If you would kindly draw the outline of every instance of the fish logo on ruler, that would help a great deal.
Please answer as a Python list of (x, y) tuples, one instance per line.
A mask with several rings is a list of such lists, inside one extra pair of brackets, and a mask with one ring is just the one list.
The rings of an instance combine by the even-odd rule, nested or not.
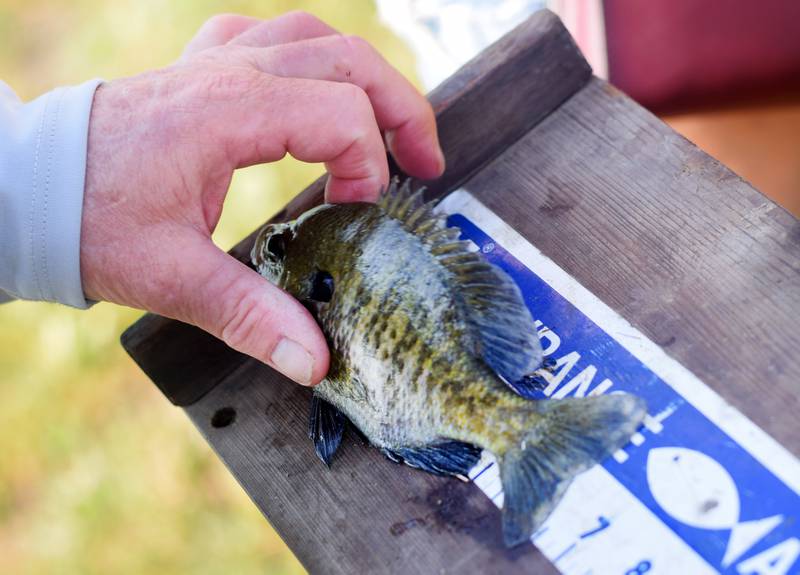
[[(443, 199), (437, 209), (448, 214), (448, 225), (455, 226), (492, 262), (503, 268), (518, 284), (535, 318), (545, 355), (555, 361), (555, 369), (544, 376), (546, 385), (536, 399), (559, 398), (626, 391), (647, 399), (649, 414), (629, 444), (609, 459), (576, 478), (560, 504), (532, 540), (561, 572), (569, 575), (602, 574), (638, 575), (648, 573), (781, 575), (800, 571), (800, 463), (796, 458), (582, 286), (463, 189)], [(488, 453), (469, 476), (499, 507), (503, 498), (497, 467)]]

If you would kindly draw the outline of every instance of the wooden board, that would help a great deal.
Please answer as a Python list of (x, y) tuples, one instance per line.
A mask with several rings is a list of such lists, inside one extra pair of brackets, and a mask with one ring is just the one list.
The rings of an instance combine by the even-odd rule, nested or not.
[(792, 452), (800, 456), (800, 428), (794, 416), (800, 409), (800, 222), (791, 215), (607, 83), (596, 79), (466, 184), (467, 188), (552, 259)]
[[(432, 94), (449, 169), (431, 188), (431, 198), (463, 185), (545, 253), (794, 452), (800, 452), (797, 426), (793, 424), (800, 367), (792, 351), (797, 349), (800, 302), (800, 226), (791, 216), (604, 82), (590, 79), (590, 72), (558, 20), (541, 12), (472, 62)], [(394, 465), (350, 433), (329, 472), (317, 461), (305, 430), (310, 393), (257, 362), (247, 359), (194, 328), (148, 314), (123, 335), (123, 345), (172, 402), (184, 406), (189, 416), (301, 561), (312, 573), (399, 572), (553, 573), (554, 569), (530, 544), (508, 551), (502, 546), (498, 510), (472, 485)], [(321, 199), (322, 181), (310, 187), (275, 218), (292, 218)], [(232, 250), (237, 257), (246, 258), (252, 236)]]
[[(499, 511), (474, 485), (451, 478), (438, 477), (390, 462), (378, 450), (364, 445), (357, 435), (348, 431), (329, 471), (316, 457), (306, 430), (311, 391), (284, 380), (263, 364), (250, 360), (185, 411), (283, 539), (311, 573), (558, 573), (530, 543), (508, 551), (503, 545)], [(235, 421), (224, 427), (214, 427), (226, 421), (235, 412)]]

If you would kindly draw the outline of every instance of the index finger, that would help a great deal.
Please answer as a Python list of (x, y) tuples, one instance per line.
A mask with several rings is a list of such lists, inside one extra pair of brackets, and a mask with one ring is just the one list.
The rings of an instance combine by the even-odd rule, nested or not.
[(232, 168), (280, 160), (287, 153), (302, 161), (317, 163), (324, 162), (330, 175), (326, 188), (326, 199), (333, 202), (376, 201), (380, 188), (388, 183), (389, 177), (386, 153), (371, 104), (363, 90), (351, 84), (294, 78), (268, 76), (242, 66), (234, 67), (219, 67), (213, 74), (214, 97), (207, 98), (208, 87), (203, 85), (204, 95), (203, 117), (193, 123), (189, 130), (201, 124), (208, 137)]
[(184, 60), (193, 55), (209, 48), (226, 44), (233, 38), (260, 24), (264, 20), (236, 14), (218, 14), (210, 18), (204, 23), (185, 47), (180, 59)]
[(351, 36), (332, 35), (266, 48), (253, 48), (237, 47), (238, 55), (260, 70), (272, 75), (322, 80), (355, 84), (365, 91), (372, 105), (379, 128), (385, 132), (387, 145), (401, 168), (410, 175), (425, 179), (437, 178), (444, 171), (444, 159), (439, 146), (435, 117), (430, 104), (399, 71), (392, 66), (365, 40)]
[(262, 22), (230, 40), (229, 45), (268, 47), (322, 36), (338, 34), (338, 31), (311, 14), (301, 11), (292, 11), (273, 19)]

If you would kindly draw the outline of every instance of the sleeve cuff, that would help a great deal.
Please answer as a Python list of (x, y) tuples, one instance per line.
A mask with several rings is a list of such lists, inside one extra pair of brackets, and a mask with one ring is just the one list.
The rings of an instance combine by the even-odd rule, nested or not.
[(84, 309), (90, 306), (83, 293), (80, 270), (80, 237), (86, 167), (89, 119), (95, 90), (102, 81), (95, 79), (78, 86), (59, 88), (19, 108), (17, 138), (11, 153), (15, 165), (10, 166), (12, 177), (11, 201), (18, 209), (13, 222), (17, 232), (10, 242), (16, 253), (12, 255), (16, 271), (11, 286), (0, 286), (11, 295), (25, 299), (52, 301)]

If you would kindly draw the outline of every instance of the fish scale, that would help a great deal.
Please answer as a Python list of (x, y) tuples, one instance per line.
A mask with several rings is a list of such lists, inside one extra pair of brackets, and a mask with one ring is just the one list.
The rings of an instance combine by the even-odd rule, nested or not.
[[(422, 200), (422, 190), (412, 193), (409, 181), (400, 186), (394, 181), (375, 204), (324, 205), (310, 210), (291, 223), (266, 226), (258, 235), (251, 260), (262, 275), (308, 305), (331, 345), (331, 366), (325, 379), (315, 389), (309, 428), (318, 456), (330, 465), (348, 420), (391, 459), (434, 473), (466, 476), (484, 448), (493, 452), (498, 459), (504, 490), (503, 527), (506, 544), (514, 545), (528, 539), (549, 513), (574, 476), (625, 444), (646, 413), (642, 400), (625, 394), (538, 402), (525, 399), (514, 391), (528, 385), (543, 359), (534, 321), (515, 283), (502, 271), (484, 260)], [(333, 291), (318, 288), (320, 282), (333, 280)]]

